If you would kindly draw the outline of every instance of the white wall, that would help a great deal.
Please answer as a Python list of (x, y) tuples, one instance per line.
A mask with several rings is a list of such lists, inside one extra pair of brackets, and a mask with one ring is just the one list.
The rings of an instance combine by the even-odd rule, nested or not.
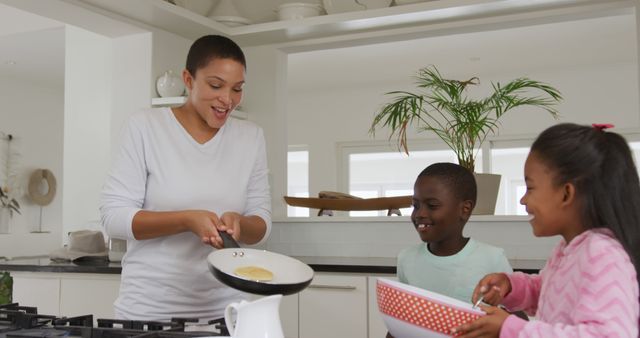
[(63, 224), (64, 232), (87, 227), (86, 223), (98, 220), (99, 194), (110, 163), (111, 141), (111, 99), (113, 66), (112, 59), (112, 39), (72, 26), (67, 26), (66, 33), (64, 122), (63, 163), (64, 178), (61, 185), (63, 194)]
[[(32, 234), (31, 231), (37, 230), (40, 223), (40, 207), (31, 202), (22, 194), (18, 199), (22, 215), (15, 214), (10, 223), (10, 234), (0, 234), (0, 256), (19, 256), (46, 253), (59, 246), (62, 218), (62, 197), (60, 193), (63, 175), (62, 164), (62, 141), (64, 105), (64, 88), (43, 87), (38, 84), (22, 82), (18, 79), (10, 79), (0, 78), (0, 101), (2, 105), (0, 112), (0, 131), (11, 134), (16, 137), (13, 143), (20, 155), (18, 159), (19, 169), (19, 184), (22, 188), (22, 193), (26, 192), (29, 176), (33, 170), (43, 168), (51, 170), (58, 180), (58, 192), (51, 204), (42, 208), (42, 229), (51, 233)], [(4, 146), (6, 142), (0, 142)]]
[(286, 188), (287, 138), (285, 117), (286, 83), (287, 66), (285, 53), (272, 46), (246, 48), (244, 51), (247, 62), (247, 74), (242, 106), (244, 110), (249, 114), (248, 119), (256, 123), (264, 129), (267, 146), (268, 165), (270, 170), (269, 179), (271, 188), (272, 204), (272, 213), (274, 217), (281, 217), (286, 215), (286, 207), (282, 201), (282, 196), (286, 195)]
[(152, 76), (152, 66), (150, 61), (152, 57), (152, 33), (142, 33), (113, 39), (112, 43), (113, 53), (113, 62), (111, 109), (110, 134), (111, 154), (113, 155), (118, 151), (121, 130), (126, 120), (130, 114), (141, 109), (150, 107), (150, 93), (154, 87), (150, 80)]
[[(33, 246), (19, 245), (26, 242), (21, 238), (16, 244), (1, 246), (0, 256), (46, 255), (51, 250), (60, 247), (69, 231), (87, 228), (100, 229), (99, 218), (99, 196), (113, 157), (119, 146), (121, 129), (129, 115), (141, 109), (150, 107), (150, 98), (158, 96), (155, 92), (155, 79), (166, 69), (182, 70), (191, 41), (160, 30), (112, 38), (69, 25), (65, 29), (65, 89), (59, 87), (57, 95), (50, 90), (34, 87), (24, 88), (7, 80), (0, 85), (10, 88), (3, 92), (19, 107), (18, 100), (22, 99), (39, 107), (16, 114), (16, 109), (6, 110), (8, 124), (2, 123), (4, 116), (0, 120), (0, 131), (14, 124), (20, 124), (31, 119), (41, 122), (46, 131), (34, 132), (25, 136), (25, 142), (47, 145), (47, 155), (58, 162), (57, 167), (44, 163), (37, 166), (52, 169), (58, 178), (58, 195), (52, 206), (53, 210), (43, 209), (43, 229), (53, 233), (40, 235)], [(8, 240), (15, 236), (36, 236), (27, 234), (27, 229), (37, 228), (39, 221), (39, 208), (35, 211), (27, 204), (24, 216), (15, 216), (12, 226), (12, 235), (2, 236)], [(45, 119), (41, 115), (58, 108), (59, 114), (47, 114)], [(31, 168), (36, 166), (29, 161)]]
[[(99, 218), (99, 195), (111, 164), (112, 155), (119, 150), (121, 130), (128, 117), (141, 109), (150, 107), (151, 98), (158, 96), (155, 92), (155, 78), (167, 69), (182, 69), (191, 41), (160, 30), (120, 37), (112, 39), (84, 31), (83, 38), (92, 40), (94, 50), (101, 54), (94, 57), (90, 63), (74, 61), (74, 67), (79, 73), (72, 73), (71, 87), (83, 82), (86, 87), (70, 100), (72, 107), (85, 107), (91, 111), (86, 117), (92, 121), (85, 120), (77, 121), (78, 132), (83, 125), (86, 129), (83, 134), (91, 129), (95, 136), (94, 141), (89, 141), (91, 152), (85, 154), (84, 159), (91, 158), (90, 163), (84, 163), (80, 157), (71, 160), (69, 170), (73, 172), (81, 168), (92, 169), (92, 174), (84, 176), (85, 184), (75, 186), (74, 197), (87, 196), (81, 203), (69, 205), (70, 212), (69, 219), (65, 220), (64, 233), (82, 228), (93, 228), (100, 229)], [(90, 79), (82, 77), (97, 61), (105, 65), (101, 73), (91, 75)], [(83, 137), (80, 133), (68, 136), (78, 140)], [(79, 153), (87, 151), (90, 147), (80, 146)], [(95, 95), (93, 103), (83, 98)], [(100, 81), (93, 86), (87, 81)], [(65, 144), (65, 151), (69, 145), (72, 149), (74, 144)], [(79, 53), (87, 53), (81, 49)]]

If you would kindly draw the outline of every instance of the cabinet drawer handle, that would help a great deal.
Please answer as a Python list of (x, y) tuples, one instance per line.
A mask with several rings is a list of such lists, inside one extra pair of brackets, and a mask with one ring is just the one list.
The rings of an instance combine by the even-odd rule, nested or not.
[(329, 289), (348, 290), (356, 290), (357, 288), (356, 286), (352, 286), (346, 285), (347, 286), (332, 285), (316, 284), (312, 284), (308, 286), (308, 288), (319, 289)]

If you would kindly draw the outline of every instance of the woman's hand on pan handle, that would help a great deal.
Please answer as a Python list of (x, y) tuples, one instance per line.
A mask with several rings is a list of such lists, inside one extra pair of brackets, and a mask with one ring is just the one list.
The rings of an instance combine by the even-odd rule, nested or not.
[(241, 215), (236, 212), (226, 212), (220, 217), (221, 225), (217, 227), (217, 231), (224, 231), (231, 235), (236, 241), (240, 241), (241, 231), (241, 225), (240, 227)]
[(472, 297), (472, 303), (475, 304), (482, 296), (484, 303), (496, 306), (501, 303), (503, 299), (511, 290), (511, 284), (509, 279), (505, 273), (493, 273), (487, 275), (481, 279), (474, 290)]
[(217, 230), (224, 226), (216, 213), (210, 211), (200, 210), (188, 210), (183, 212), (184, 214), (184, 224), (188, 229), (199, 237), (200, 237), (203, 243), (208, 244), (218, 249), (222, 249), (224, 247), (223, 242)]

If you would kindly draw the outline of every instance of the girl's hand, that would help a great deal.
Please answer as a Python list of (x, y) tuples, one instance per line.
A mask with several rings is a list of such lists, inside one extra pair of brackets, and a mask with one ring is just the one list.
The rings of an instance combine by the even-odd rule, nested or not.
[(241, 229), (240, 225), (241, 215), (236, 212), (225, 212), (221, 218), (221, 226), (217, 227), (218, 231), (225, 231), (233, 237), (236, 241), (240, 241)]
[(482, 296), (484, 303), (496, 306), (501, 303), (504, 298), (511, 290), (511, 286), (510, 281), (506, 274), (502, 273), (492, 273), (494, 274), (489, 274), (482, 278), (474, 290), (472, 297), (472, 303), (475, 304)]
[(461, 338), (492, 337), (499, 337), (501, 326), (510, 314), (507, 312), (495, 306), (490, 306), (480, 305), (480, 308), (487, 314), (473, 322), (461, 325), (452, 329), (452, 334), (461, 334), (455, 337)]
[(224, 248), (223, 243), (217, 229), (222, 226), (222, 222), (219, 218), (216, 213), (203, 210), (188, 210), (183, 212), (184, 214), (184, 224), (188, 229), (199, 237), (200, 237), (203, 243), (208, 244), (218, 249)]

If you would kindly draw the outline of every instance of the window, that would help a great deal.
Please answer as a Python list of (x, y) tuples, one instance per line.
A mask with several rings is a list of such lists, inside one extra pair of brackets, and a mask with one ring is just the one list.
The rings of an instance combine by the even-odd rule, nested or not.
[[(640, 157), (640, 141), (636, 141), (632, 142), (629, 142), (629, 143), (632, 153), (636, 167), (636, 169), (639, 169), (640, 167), (640, 161), (639, 163)], [(639, 174), (640, 176), (640, 172), (639, 170)]]
[[(348, 188), (349, 194), (364, 198), (387, 197), (409, 195), (413, 195), (413, 187), (416, 178), (421, 171), (432, 163), (443, 162), (458, 162), (452, 150), (431, 150), (411, 151), (409, 156), (399, 151), (389, 152), (357, 152), (359, 149), (348, 149), (343, 149), (348, 155)], [(387, 210), (378, 211), (350, 211), (349, 216), (386, 216)], [(403, 216), (410, 215), (412, 208), (408, 207), (400, 210)], [(478, 166), (483, 161), (479, 153)]]
[(529, 151), (529, 147), (515, 147), (513, 148), (505, 148), (491, 149), (491, 173), (502, 175), (495, 211), (495, 215), (527, 215), (526, 210), (519, 202), (521, 198), (526, 190), (526, 186), (524, 180), (524, 165)]
[[(297, 150), (301, 148), (292, 146), (290, 149), (296, 149), (288, 152), (287, 161), (287, 193), (289, 196), (300, 197), (309, 197), (309, 155), (308, 150)], [(287, 206), (287, 215), (290, 217), (309, 217), (309, 209), (306, 208)]]
[[(430, 164), (438, 162), (449, 162), (458, 163), (453, 151), (439, 149), (411, 151), (409, 156), (399, 151), (385, 151), (385, 146), (343, 145), (341, 149), (345, 176), (341, 184), (351, 195), (367, 198), (413, 195), (413, 185), (418, 174)], [(535, 138), (534, 135), (528, 138), (509, 139), (503, 138), (495, 138), (486, 142), (490, 145), (477, 154), (475, 172), (488, 172), (501, 175), (501, 182), (495, 210), (495, 215), (526, 215), (526, 208), (519, 203), (526, 190), (526, 185), (524, 179), (524, 165), (530, 150), (530, 146)], [(640, 174), (640, 135), (636, 134), (623, 135), (630, 140), (629, 144), (633, 153)], [(386, 216), (386, 210), (378, 211), (354, 211), (349, 213), (350, 216)], [(489, 155), (488, 165), (490, 169), (482, 171), (483, 154)], [(406, 216), (411, 214), (412, 208), (401, 208), (401, 215)]]
[[(491, 152), (491, 159), (492, 173), (498, 174), (502, 175), (495, 215), (527, 215), (525, 207), (520, 204), (520, 200), (526, 191), (526, 185), (524, 179), (524, 165), (530, 149), (530, 146), (522, 147), (514, 147), (508, 148), (503, 145), (496, 146), (495, 143)], [(640, 141), (629, 142), (637, 168), (640, 155)], [(529, 141), (523, 142), (513, 141), (508, 143), (512, 145), (530, 143)], [(634, 139), (633, 135), (624, 137)]]

